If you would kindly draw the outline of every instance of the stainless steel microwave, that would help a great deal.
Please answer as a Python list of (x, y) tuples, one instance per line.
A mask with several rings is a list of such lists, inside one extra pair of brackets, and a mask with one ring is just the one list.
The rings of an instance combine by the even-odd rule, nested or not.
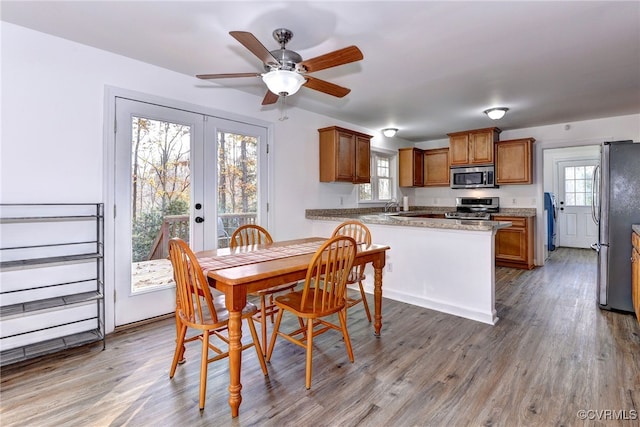
[(491, 188), (496, 187), (495, 182), (495, 170), (493, 165), (486, 165), (488, 166), (466, 167), (456, 167), (450, 169), (450, 178), (451, 188), (455, 189), (466, 188)]

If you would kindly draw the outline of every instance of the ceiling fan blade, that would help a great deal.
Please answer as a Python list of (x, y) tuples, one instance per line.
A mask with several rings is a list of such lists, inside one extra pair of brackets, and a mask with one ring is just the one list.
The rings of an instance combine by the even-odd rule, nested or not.
[(260, 77), (261, 75), (262, 74), (258, 73), (252, 72), (254, 73), (236, 73), (214, 74), (204, 74), (196, 75), (197, 78), (204, 79), (214, 79), (225, 78), (248, 77)]
[(269, 90), (268, 89), (262, 102), (262, 105), (268, 105), (273, 104), (277, 102), (279, 98), (279, 95), (275, 94)]
[(270, 52), (252, 33), (241, 31), (231, 31), (229, 34), (237, 40), (257, 57), (265, 64), (273, 66), (280, 66), (279, 62)]
[(355, 46), (350, 46), (317, 57), (302, 61), (299, 65), (304, 66), (308, 72), (313, 72), (361, 60), (363, 59), (363, 53)]
[(329, 94), (330, 95), (335, 96), (341, 98), (347, 95), (351, 90), (337, 85), (324, 80), (319, 79), (306, 75), (304, 75), (307, 81), (304, 85), (305, 87)]

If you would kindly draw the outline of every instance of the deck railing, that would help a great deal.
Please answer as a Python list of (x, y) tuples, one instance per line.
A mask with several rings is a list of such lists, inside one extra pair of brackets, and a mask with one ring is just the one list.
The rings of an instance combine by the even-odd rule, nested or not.
[[(168, 257), (168, 241), (174, 237), (178, 237), (189, 243), (189, 225), (190, 219), (189, 215), (172, 215), (163, 218), (163, 222), (157, 236), (152, 245), (149, 254), (148, 260), (159, 259), (164, 259)], [(235, 230), (242, 225), (255, 223), (256, 217), (256, 213), (224, 213), (218, 215), (218, 248), (228, 247), (230, 237)], [(222, 223), (222, 229), (220, 229), (220, 223)]]

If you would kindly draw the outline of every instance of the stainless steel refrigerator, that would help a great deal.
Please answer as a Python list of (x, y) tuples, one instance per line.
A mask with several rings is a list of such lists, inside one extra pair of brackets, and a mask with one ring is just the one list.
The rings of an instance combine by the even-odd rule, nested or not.
[(599, 306), (604, 309), (633, 312), (631, 289), (631, 224), (640, 224), (640, 144), (629, 141), (604, 142), (601, 147), (601, 163), (594, 173), (592, 215), (598, 227), (598, 242), (592, 246), (598, 253), (597, 284), (597, 297)]

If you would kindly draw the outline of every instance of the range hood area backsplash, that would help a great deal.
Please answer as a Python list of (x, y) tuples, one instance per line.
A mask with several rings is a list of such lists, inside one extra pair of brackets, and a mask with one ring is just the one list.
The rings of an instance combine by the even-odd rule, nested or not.
[(500, 197), (500, 206), (506, 208), (536, 208), (539, 200), (535, 193), (536, 189), (536, 185), (527, 185), (525, 186), (505, 186), (500, 188), (471, 190), (461, 189), (439, 188), (420, 188), (402, 189), (398, 197), (401, 201), (403, 195), (409, 196), (409, 205), (430, 206), (438, 207), (441, 206), (447, 206), (451, 207), (456, 205), (456, 197)]

